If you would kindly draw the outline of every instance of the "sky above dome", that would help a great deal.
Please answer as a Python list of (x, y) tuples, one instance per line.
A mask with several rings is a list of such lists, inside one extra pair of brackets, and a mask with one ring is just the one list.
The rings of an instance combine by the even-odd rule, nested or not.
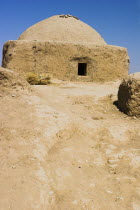
[(120, 46), (128, 48), (128, 52), (130, 57), (130, 73), (140, 71), (140, 0), (58, 0), (0, 0), (0, 63), (2, 58), (2, 51), (3, 45), (6, 41), (11, 40), (16, 40), (20, 35), (24, 31), (29, 27), (34, 24), (42, 20), (54, 15), (61, 14), (71, 14), (78, 17), (82, 21), (86, 23), (92, 27), (99, 32), (104, 39), (108, 44), (113, 45)]

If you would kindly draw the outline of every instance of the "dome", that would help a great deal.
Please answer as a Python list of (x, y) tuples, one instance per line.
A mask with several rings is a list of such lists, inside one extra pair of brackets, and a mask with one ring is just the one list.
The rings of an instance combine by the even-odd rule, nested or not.
[(75, 16), (69, 15), (56, 15), (37, 23), (34, 25), (30, 27), (24, 32), (20, 35), (19, 40), (37, 40), (44, 41), (71, 42), (79, 43), (84, 42), (89, 42), (93, 44), (101, 45), (105, 45), (106, 43), (99, 33), (93, 29), (93, 28), (81, 21), (77, 18)]

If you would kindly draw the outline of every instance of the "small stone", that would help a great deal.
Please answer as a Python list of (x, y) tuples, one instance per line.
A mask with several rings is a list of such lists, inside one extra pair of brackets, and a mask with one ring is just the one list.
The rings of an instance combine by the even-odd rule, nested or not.
[(113, 192), (108, 190), (107, 192), (110, 194), (114, 193)]
[(137, 119), (137, 117), (135, 116), (133, 116), (133, 119)]

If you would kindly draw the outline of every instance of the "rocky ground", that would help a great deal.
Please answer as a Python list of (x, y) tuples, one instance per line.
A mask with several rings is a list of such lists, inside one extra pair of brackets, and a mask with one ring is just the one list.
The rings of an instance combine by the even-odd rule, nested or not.
[(0, 210), (33, 210), (37, 209), (44, 210), (119, 210), (139, 210), (140, 208), (140, 138), (140, 118), (129, 117), (118, 110), (117, 105), (113, 104), (117, 99), (116, 95), (118, 90), (119, 82), (113, 82), (102, 84), (65, 82), (59, 81), (54, 81), (54, 84), (47, 86), (32, 86), (32, 90), (18, 90), (2, 91), (0, 96), (0, 135), (0, 168)]

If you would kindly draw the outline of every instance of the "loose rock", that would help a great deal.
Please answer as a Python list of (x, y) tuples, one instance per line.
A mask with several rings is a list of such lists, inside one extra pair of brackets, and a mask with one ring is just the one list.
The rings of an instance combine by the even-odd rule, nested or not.
[(127, 114), (131, 116), (135, 116), (140, 117), (140, 73), (130, 74), (127, 78), (124, 79), (120, 85), (118, 93), (118, 106), (120, 110)]

